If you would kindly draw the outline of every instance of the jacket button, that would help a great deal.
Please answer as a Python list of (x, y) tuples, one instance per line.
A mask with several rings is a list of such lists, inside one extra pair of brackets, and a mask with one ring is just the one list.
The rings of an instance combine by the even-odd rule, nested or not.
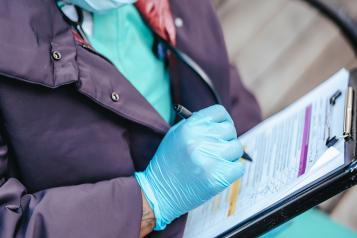
[(62, 57), (61, 53), (58, 51), (53, 51), (52, 54), (52, 58), (55, 60), (60, 60)]
[(181, 28), (183, 25), (183, 20), (180, 18), (179, 17), (175, 18), (175, 21), (174, 21), (177, 28)]
[(116, 102), (119, 101), (119, 97), (120, 98), (118, 93), (114, 92), (112, 92), (111, 97), (112, 101)]

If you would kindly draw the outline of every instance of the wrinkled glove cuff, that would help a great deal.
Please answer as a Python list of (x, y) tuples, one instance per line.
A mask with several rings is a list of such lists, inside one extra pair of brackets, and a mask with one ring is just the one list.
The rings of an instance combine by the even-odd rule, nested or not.
[(153, 210), (155, 216), (156, 222), (156, 224), (154, 228), (155, 231), (160, 231), (165, 229), (168, 223), (163, 220), (159, 206), (154, 194), (152, 187), (146, 177), (145, 173), (143, 172), (136, 172), (134, 175), (140, 186), (150, 206)]

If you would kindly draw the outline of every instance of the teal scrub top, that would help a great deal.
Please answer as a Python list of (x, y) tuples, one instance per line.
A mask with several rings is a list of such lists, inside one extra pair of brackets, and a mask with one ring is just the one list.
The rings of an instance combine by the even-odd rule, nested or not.
[(154, 36), (152, 31), (146, 24), (133, 4), (129, 4), (118, 8), (101, 13), (93, 13), (93, 23), (92, 34), (88, 36), (89, 40), (94, 48), (99, 52), (111, 60), (118, 69), (127, 79), (146, 99), (156, 110), (167, 123), (172, 124), (174, 117), (171, 95), (169, 72), (164, 61), (156, 57), (153, 52)]

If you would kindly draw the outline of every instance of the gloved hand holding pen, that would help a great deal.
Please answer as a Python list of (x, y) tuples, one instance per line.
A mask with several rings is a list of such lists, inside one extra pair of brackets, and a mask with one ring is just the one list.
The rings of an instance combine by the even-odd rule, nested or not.
[(243, 165), (239, 160), (243, 153), (242, 147), (237, 138), (237, 134), (232, 120), (227, 111), (221, 106), (215, 105), (194, 113), (190, 118), (183, 120), (173, 127), (169, 131), (161, 143), (156, 153), (145, 171), (135, 173), (135, 176), (145, 196), (153, 210), (156, 218), (156, 223), (155, 230), (162, 230), (176, 218), (184, 214), (200, 205), (222, 191), (243, 175), (244, 171)]

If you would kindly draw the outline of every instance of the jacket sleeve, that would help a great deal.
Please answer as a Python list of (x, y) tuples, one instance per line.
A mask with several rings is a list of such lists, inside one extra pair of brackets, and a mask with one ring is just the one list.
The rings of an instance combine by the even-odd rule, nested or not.
[(262, 118), (260, 108), (256, 99), (254, 95), (244, 86), (239, 74), (235, 66), (231, 65), (230, 68), (230, 90), (231, 108), (230, 112), (238, 130), (238, 134), (242, 134), (260, 122)]
[(64, 238), (76, 238), (80, 237), (93, 238), (103, 237), (108, 238), (129, 237), (139, 237), (140, 226), (142, 215), (142, 205), (140, 188), (134, 177), (122, 178), (117, 178), (112, 180), (99, 182), (94, 184), (86, 184), (64, 187), (57, 187), (48, 189), (31, 194), (27, 193), (24, 185), (20, 183), (18, 179), (7, 175), (9, 171), (7, 147), (0, 135), (0, 238), (24, 237), (31, 238), (37, 237)]

